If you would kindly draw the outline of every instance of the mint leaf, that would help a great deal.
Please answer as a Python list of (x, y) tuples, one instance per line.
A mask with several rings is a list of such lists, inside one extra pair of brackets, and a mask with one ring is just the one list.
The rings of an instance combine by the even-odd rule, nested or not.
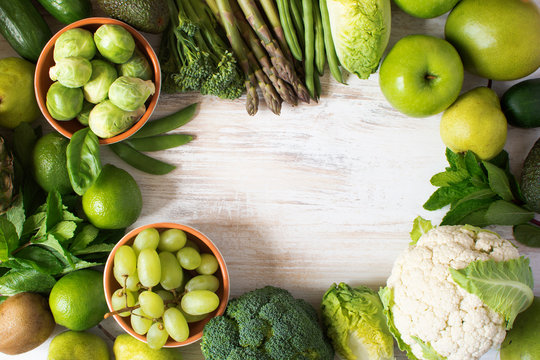
[(72, 255), (66, 250), (62, 246), (58, 238), (57, 238), (52, 234), (47, 234), (46, 236), (38, 239), (34, 239), (32, 242), (41, 246), (44, 246), (54, 251), (61, 260), (66, 264), (73, 266), (73, 262)]
[(45, 231), (49, 231), (57, 224), (63, 219), (63, 207), (62, 203), (61, 196), (57, 191), (54, 191), (49, 193), (47, 198), (46, 205)]
[(466, 170), (466, 165), (464, 159), (464, 158), (461, 154), (452, 152), (449, 148), (446, 148), (446, 150), (445, 154), (451, 170), (457, 170), (462, 169)]
[(492, 203), (489, 207), (485, 215), (486, 219), (490, 224), (505, 225), (516, 225), (526, 223), (534, 218), (534, 213), (514, 204), (503, 200), (499, 200)]
[(504, 200), (509, 201), (515, 200), (513, 196), (508, 178), (504, 170), (484, 160), (483, 164), (487, 171), (488, 175), (488, 179), (490, 188), (498, 195)]
[(70, 250), (76, 254), (76, 252), (84, 249), (91, 243), (96, 239), (99, 233), (99, 229), (90, 224), (86, 224), (82, 229), (77, 235), (71, 245)]
[(451, 268), (449, 270), (454, 281), (461, 287), (468, 292), (477, 296), (490, 308), (502, 316), (506, 323), (506, 329), (511, 329), (514, 321), (518, 314), (528, 308), (534, 299), (533, 289), (533, 278), (528, 258), (521, 257), (519, 258), (506, 261), (496, 262), (493, 260), (471, 262), (466, 268), (458, 270)]
[(7, 219), (14, 225), (18, 236), (21, 237), (24, 224), (26, 219), (25, 212), (23, 205), (23, 195), (20, 191), (16, 198), (11, 207), (7, 210), (6, 215)]
[(5, 217), (0, 217), (0, 261), (7, 261), (11, 252), (15, 250), (18, 246), (19, 242), (19, 238), (17, 234), (15, 226)]
[[(441, 225), (455, 225), (464, 224), (463, 219), (472, 213), (476, 212), (483, 209), (487, 209), (488, 207), (495, 199), (474, 199), (463, 202), (457, 205), (450, 210), (443, 218)], [(476, 225), (475, 223), (470, 225)]]
[(78, 225), (73, 221), (61, 221), (55, 225), (53, 229), (50, 230), (50, 234), (54, 235), (58, 239), (63, 243), (68, 242), (74, 237), (75, 231)]
[(471, 177), (475, 177), (482, 181), (486, 181), (486, 177), (482, 168), (475, 154), (471, 151), (467, 151), (464, 157), (465, 164), (467, 171), (470, 175)]
[(22, 292), (31, 292), (48, 293), (54, 285), (56, 281), (51, 275), (41, 273), (32, 269), (28, 269), (26, 270), (10, 270), (0, 278), (0, 294), (10, 296)]
[(470, 177), (466, 170), (461, 169), (459, 170), (449, 170), (436, 174), (430, 179), (430, 183), (435, 186), (440, 187), (449, 186), (460, 182)]
[(32, 269), (46, 274), (55, 275), (61, 273), (63, 268), (63, 265), (57, 257), (49, 251), (38, 246), (27, 246), (19, 251), (16, 257), (10, 258), (10, 260), (1, 264), (7, 267), (18, 270), (27, 269)]
[(530, 224), (522, 224), (514, 226), (513, 231), (515, 239), (519, 242), (527, 246), (532, 247), (540, 247), (540, 227)]
[(82, 249), (72, 251), (73, 255), (83, 255), (97, 253), (106, 253), (110, 252), (114, 248), (115, 244), (111, 244), (103, 243), (102, 244), (92, 245)]
[(453, 203), (458, 201), (462, 198), (478, 190), (467, 180), (463, 180), (465, 181), (448, 186), (441, 187), (434, 192), (426, 202), (423, 206), (426, 210), (436, 210)]
[(464, 202), (471, 200), (484, 199), (489, 199), (494, 197), (497, 196), (491, 189), (487, 188), (488, 189), (481, 189), (471, 193), (456, 202), (455, 206), (459, 205)]
[(431, 221), (423, 219), (423, 218), (419, 216), (414, 220), (413, 224), (413, 228), (410, 233), (411, 241), (410, 245), (416, 245), (416, 244), (422, 235), (426, 233), (433, 228)]
[(485, 227), (491, 224), (486, 220), (485, 215), (487, 208), (485, 208), (480, 210), (474, 211), (470, 213), (463, 218), (459, 221), (463, 224), (469, 224), (473, 226), (481, 227)]

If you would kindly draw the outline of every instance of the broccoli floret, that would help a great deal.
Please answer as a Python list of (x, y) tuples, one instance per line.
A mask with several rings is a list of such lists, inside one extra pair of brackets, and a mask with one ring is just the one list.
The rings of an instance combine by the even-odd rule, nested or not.
[(328, 360), (333, 359), (334, 353), (319, 324), (317, 315), (313, 307), (303, 300), (294, 298), (287, 290), (268, 286), (244, 294), (238, 298), (230, 301), (224, 316), (212, 318), (204, 328), (201, 348), (206, 360)]

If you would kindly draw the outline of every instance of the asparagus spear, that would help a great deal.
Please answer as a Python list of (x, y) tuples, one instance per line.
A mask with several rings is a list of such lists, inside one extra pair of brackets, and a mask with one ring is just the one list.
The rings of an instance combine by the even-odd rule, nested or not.
[(246, 91), (246, 110), (250, 116), (254, 116), (258, 111), (259, 97), (256, 90), (255, 79), (253, 72), (251, 71), (248, 75), (245, 81)]
[(285, 54), (287, 56), (288, 60), (292, 62), (292, 55), (287, 43), (278, 12), (275, 6), (274, 0), (260, 0), (260, 3), (263, 9), (276, 37), (281, 49)]

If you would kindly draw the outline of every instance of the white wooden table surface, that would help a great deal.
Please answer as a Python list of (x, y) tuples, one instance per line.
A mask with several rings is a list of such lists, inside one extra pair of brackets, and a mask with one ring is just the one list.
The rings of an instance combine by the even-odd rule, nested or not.
[[(197, 139), (184, 146), (154, 155), (176, 165), (178, 169), (165, 176), (147, 175), (118, 160), (108, 148), (102, 148), (103, 163), (112, 163), (129, 171), (140, 185), (144, 203), (141, 216), (132, 227), (163, 221), (183, 223), (199, 229), (215, 242), (225, 257), (230, 275), (232, 297), (265, 285), (281, 286), (318, 307), (322, 295), (333, 282), (346, 282), (352, 285), (365, 284), (375, 289), (383, 285), (398, 254), (407, 247), (413, 219), (420, 215), (438, 224), (444, 212), (427, 212), (421, 206), (435, 189), (429, 182), (431, 176), (446, 167), (445, 148), (439, 136), (440, 115), (418, 119), (402, 115), (387, 103), (379, 89), (377, 73), (365, 81), (350, 76), (348, 85), (339, 85), (326, 74), (322, 80), (323, 94), (319, 103), (294, 107), (283, 105), (281, 117), (274, 116), (262, 102), (256, 117), (246, 115), (243, 99), (228, 101), (192, 94), (162, 95), (153, 118), (165, 115), (194, 102), (200, 102), (200, 109), (195, 119), (177, 132), (194, 134)], [(390, 47), (404, 35), (418, 33), (443, 37), (445, 16), (429, 20), (415, 19), (393, 5)], [(510, 153), (512, 170), (519, 176), (523, 160), (540, 134), (540, 129), (509, 128), (506, 150)], [(540, 250), (519, 246), (521, 253), (530, 257), (536, 283), (534, 293), (540, 296)], [(0, 355), (0, 359), (46, 359), (49, 340), (35, 350), (19, 356)], [(203, 359), (197, 344), (182, 348), (185, 360)], [(488, 83), (484, 80), (466, 73), (463, 91)], [(0, 41), (0, 57), (16, 55), (2, 37)], [(113, 334), (122, 333), (112, 318), (101, 323)], [(492, 85), (499, 95), (515, 82), (496, 82)], [(54, 32), (62, 27), (50, 17), (45, 17)], [(497, 231), (510, 239), (510, 227), (496, 227)], [(157, 47), (159, 36), (149, 35), (149, 40)], [(54, 131), (42, 118), (45, 131)], [(496, 359), (493, 351), (482, 359)], [(539, 69), (529, 77), (540, 77)], [(397, 354), (397, 359), (405, 359), (405, 355)], [(94, 15), (103, 14), (95, 7)], [(58, 326), (54, 334), (64, 330)]]

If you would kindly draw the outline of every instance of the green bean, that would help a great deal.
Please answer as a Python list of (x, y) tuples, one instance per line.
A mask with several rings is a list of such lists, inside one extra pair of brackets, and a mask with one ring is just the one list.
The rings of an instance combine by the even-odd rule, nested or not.
[(141, 138), (151, 136), (159, 135), (175, 129), (179, 127), (184, 125), (192, 119), (195, 113), (198, 103), (194, 103), (174, 113), (159, 119), (149, 122), (142, 128), (131, 137), (134, 138)]
[(166, 135), (161, 135), (142, 138), (129, 139), (125, 142), (131, 146), (138, 151), (148, 151), (148, 152), (165, 150), (183, 145), (191, 141), (193, 138), (192, 136), (184, 134), (168, 134)]
[(325, 45), (327, 58), (330, 70), (335, 80), (341, 83), (344, 83), (342, 73), (339, 67), (340, 63), (336, 53), (334, 44), (331, 32), (330, 21), (327, 5), (327, 0), (319, 0), (323, 30), (324, 37), (324, 41)]
[(133, 167), (137, 169), (150, 174), (159, 175), (167, 174), (176, 168), (175, 166), (150, 157), (136, 150), (131, 146), (121, 142), (113, 144), (110, 145), (113, 152), (124, 161)]
[(290, 0), (290, 6), (292, 17), (301, 46), (304, 47), (304, 38), (305, 34), (303, 20), (301, 0)]
[(314, 18), (315, 45), (315, 62), (317, 69), (319, 75), (322, 76), (324, 72), (324, 68), (326, 61), (325, 47), (324, 40), (324, 32), (323, 32), (321, 15), (319, 6), (313, 6)]
[(321, 93), (321, 86), (320, 77), (316, 75), (314, 76), (315, 92), (315, 96), (314, 100), (317, 101), (319, 100)]
[(291, 21), (291, 18), (289, 6), (289, 0), (277, 0), (280, 21), (283, 29), (286, 41), (293, 56), (299, 61), (301, 61), (303, 57), (301, 48), (293, 25)]
[(313, 5), (312, 0), (302, 0), (303, 14), (303, 19), (305, 31), (305, 80), (306, 86), (312, 98), (315, 99), (315, 91), (314, 76), (315, 78), (314, 69), (314, 58), (315, 54), (314, 33)]

